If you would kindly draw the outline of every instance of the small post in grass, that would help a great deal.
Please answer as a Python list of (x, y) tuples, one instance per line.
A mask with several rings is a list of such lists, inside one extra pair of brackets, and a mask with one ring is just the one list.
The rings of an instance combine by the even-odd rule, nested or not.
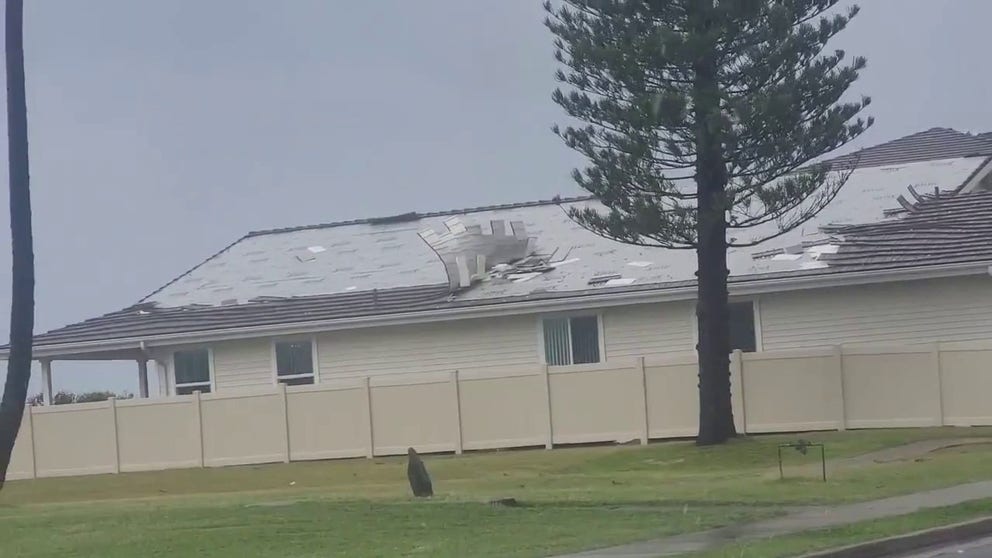
[(821, 471), (822, 481), (826, 483), (825, 452), (825, 446), (821, 443), (813, 443), (802, 439), (796, 442), (778, 445), (777, 451), (778, 453), (778, 463), (780, 475), (780, 480), (784, 480), (784, 473), (782, 455), (782, 448), (791, 448), (805, 456), (811, 447), (815, 447), (819, 448), (821, 456)]

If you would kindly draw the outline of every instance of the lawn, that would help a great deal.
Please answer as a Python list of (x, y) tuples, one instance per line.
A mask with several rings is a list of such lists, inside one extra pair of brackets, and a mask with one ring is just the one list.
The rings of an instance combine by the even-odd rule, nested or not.
[[(836, 469), (825, 484), (814, 474), (777, 480), (776, 446), (799, 436), (748, 437), (720, 447), (698, 448), (687, 442), (658, 443), (647, 446), (589, 447), (466, 454), (462, 456), (425, 456), (438, 496), (431, 501), (415, 501), (407, 495), (404, 458), (385, 458), (35, 480), (10, 482), (0, 494), (0, 535), (4, 556), (41, 557), (208, 556), (212, 557), (411, 556), (452, 557), (477, 556), (535, 557), (692, 531), (785, 513), (790, 506), (855, 501), (991, 478), (992, 445), (969, 446), (968, 450), (935, 452), (920, 459)], [(829, 458), (839, 459), (930, 438), (992, 437), (992, 429), (958, 429), (948, 428), (807, 434), (801, 437), (826, 444)], [(788, 464), (817, 463), (820, 457), (788, 451)], [(489, 499), (515, 497), (520, 507), (493, 507)]]
[(980, 500), (974, 502), (922, 511), (896, 517), (853, 524), (848, 526), (819, 530), (758, 541), (731, 544), (714, 551), (691, 555), (691, 558), (787, 558), (818, 551), (870, 541), (956, 523), (992, 515), (992, 500)]

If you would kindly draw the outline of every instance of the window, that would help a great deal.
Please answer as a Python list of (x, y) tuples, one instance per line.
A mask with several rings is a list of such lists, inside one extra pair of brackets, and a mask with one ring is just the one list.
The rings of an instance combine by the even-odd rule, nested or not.
[(278, 382), (288, 385), (296, 385), (313, 384), (315, 377), (314, 371), (312, 341), (294, 341), (292, 342), (279, 342), (275, 343), (276, 359), (276, 373)]
[(210, 355), (208, 349), (198, 349), (198, 350), (176, 351), (173, 356), (175, 387), (176, 396), (190, 394), (196, 391), (207, 393), (211, 392), (210, 369)]
[(545, 357), (546, 364), (554, 366), (575, 364), (596, 363), (600, 361), (599, 328), (599, 320), (597, 316), (575, 316), (577, 317), (549, 318), (543, 320), (543, 333)]
[(755, 352), (757, 346), (756, 341), (754, 305), (752, 301), (740, 302), (730, 303), (729, 307), (730, 321), (730, 346), (732, 350), (739, 349), (744, 352)]

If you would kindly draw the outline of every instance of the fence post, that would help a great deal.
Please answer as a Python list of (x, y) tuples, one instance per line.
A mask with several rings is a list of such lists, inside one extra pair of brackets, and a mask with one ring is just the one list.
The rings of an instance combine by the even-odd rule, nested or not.
[(642, 419), (640, 427), (640, 443), (645, 446), (649, 441), (649, 413), (645, 363), (645, 358), (642, 356), (636, 358), (636, 366), (638, 377), (638, 382), (641, 396), (639, 403), (641, 408), (639, 410)]
[(198, 466), (201, 468), (205, 467), (203, 423), (202, 419), (201, 394), (199, 390), (193, 392), (193, 400), (194, 414), (198, 439), (198, 458), (197, 456)]
[(35, 437), (33, 418), (33, 405), (28, 405), (26, 408), (26, 415), (28, 427), (29, 441), (30, 442), (29, 446), (31, 457), (31, 479), (37, 479), (37, 463)]
[(940, 344), (935, 342), (931, 346), (930, 357), (936, 385), (936, 426), (945, 426), (944, 411), (943, 378), (940, 356)]
[(455, 454), (463, 454), (463, 442), (462, 423), (460, 397), (459, 374), (459, 370), (455, 370), (450, 374), (450, 379), (454, 399), (455, 425)]
[(737, 408), (734, 412), (734, 416), (738, 418), (737, 431), (742, 434), (747, 434), (747, 424), (746, 401), (744, 387), (744, 375), (743, 354), (740, 349), (734, 349), (730, 358), (730, 368), (732, 387), (732, 392), (736, 392), (738, 404)]
[(540, 369), (540, 373), (542, 377), (545, 394), (546, 409), (547, 413), (546, 432), (546, 438), (545, 445), (546, 449), (552, 449), (554, 440), (553, 437), (553, 425), (552, 402), (550, 377), (547, 364), (543, 364)]
[(120, 442), (117, 409), (117, 404), (116, 397), (110, 397), (108, 400), (108, 409), (110, 410), (113, 429), (113, 441), (114, 455), (113, 474), (120, 474)]
[(832, 359), (834, 366), (834, 371), (836, 378), (838, 401), (837, 405), (839, 410), (838, 430), (843, 431), (847, 429), (846, 412), (846, 393), (844, 377), (843, 356), (842, 346), (832, 346)]
[(284, 428), (283, 431), (285, 439), (283, 463), (289, 463), (291, 459), (290, 425), (289, 420), (288, 398), (286, 384), (279, 382), (278, 394), (280, 401), (282, 411)]
[(374, 457), (374, 429), (373, 412), (371, 394), (370, 378), (367, 376), (363, 378), (363, 391), (365, 400), (366, 418), (365, 423), (367, 430), (367, 446), (366, 457), (370, 459)]

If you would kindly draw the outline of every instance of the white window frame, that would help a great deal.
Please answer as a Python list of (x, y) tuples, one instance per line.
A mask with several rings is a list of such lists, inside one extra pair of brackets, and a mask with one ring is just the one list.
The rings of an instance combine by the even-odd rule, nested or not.
[[(214, 357), (214, 352), (212, 347), (195, 346), (178, 348), (171, 351), (167, 363), (167, 376), (169, 383), (167, 391), (171, 395), (177, 395), (179, 387), (198, 386), (208, 386), (210, 394), (216, 392)], [(206, 349), (207, 353), (209, 379), (208, 382), (200, 382), (177, 384), (176, 378), (175, 361), (175, 353), (180, 352), (202, 351)]]
[[(763, 347), (761, 317), (761, 298), (758, 296), (746, 296), (742, 297), (730, 297), (729, 304), (737, 303), (752, 302), (755, 342), (755, 352), (763, 352)], [(698, 318), (696, 314), (696, 303), (694, 301), (690, 309), (691, 315), (690, 322), (692, 334), (692, 345), (691, 350), (695, 351), (698, 344)]]
[[(607, 359), (605, 329), (602, 311), (572, 311), (559, 313), (542, 314), (537, 317), (536, 323), (538, 352), (540, 365), (548, 365), (546, 351), (544, 335), (544, 321), (547, 319), (568, 319), (584, 317), (596, 317), (597, 321), (597, 333), (599, 349), (599, 361), (596, 363), (588, 363), (577, 365), (571, 364), (562, 366), (579, 366), (604, 363)], [(569, 340), (571, 343), (571, 324), (569, 320)], [(550, 365), (553, 366), (561, 366), (563, 365)], [(574, 354), (569, 356), (574, 357)]]
[[(320, 384), (320, 373), (318, 344), (316, 336), (295, 336), (287, 337), (273, 338), (270, 343), (271, 361), (271, 375), (273, 385), (279, 386), (280, 379), (289, 380), (312, 377), (313, 381), (312, 385)], [(277, 347), (279, 343), (300, 343), (309, 341), (311, 349), (311, 355), (313, 370), (312, 374), (299, 374), (279, 376), (278, 370)]]

